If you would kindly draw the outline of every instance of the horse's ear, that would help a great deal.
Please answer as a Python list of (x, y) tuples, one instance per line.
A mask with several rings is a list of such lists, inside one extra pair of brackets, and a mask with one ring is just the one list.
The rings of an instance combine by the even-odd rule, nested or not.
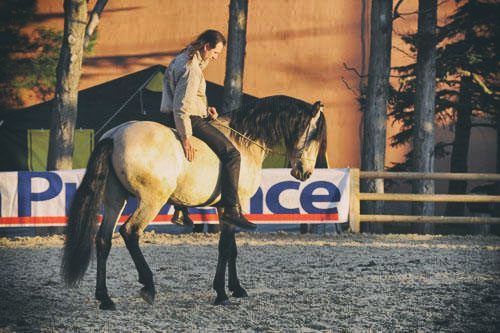
[(323, 112), (324, 105), (320, 102), (322, 101), (316, 101), (313, 106), (312, 109), (312, 116), (315, 117), (318, 113), (319, 112)]

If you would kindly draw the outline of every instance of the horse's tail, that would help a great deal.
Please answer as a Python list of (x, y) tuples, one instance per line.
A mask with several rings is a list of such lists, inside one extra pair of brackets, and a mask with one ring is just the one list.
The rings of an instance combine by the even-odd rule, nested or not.
[(61, 272), (65, 282), (69, 286), (75, 286), (82, 278), (89, 264), (92, 252), (93, 243), (97, 227), (98, 215), (104, 192), (107, 177), (110, 165), (110, 158), (113, 148), (113, 143), (112, 139), (104, 139), (98, 143), (90, 157), (84, 177), (81, 184), (77, 190), (71, 205), (66, 230), (66, 238), (64, 246), (61, 268)]

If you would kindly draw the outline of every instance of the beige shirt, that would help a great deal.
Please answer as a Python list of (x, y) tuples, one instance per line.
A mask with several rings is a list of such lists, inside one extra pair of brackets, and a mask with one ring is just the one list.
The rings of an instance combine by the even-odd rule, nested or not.
[(183, 139), (192, 135), (191, 121), (189, 117), (193, 115), (197, 116), (206, 117), (207, 113), (206, 82), (202, 71), (207, 64), (202, 59), (198, 51), (196, 52), (191, 60), (189, 59), (187, 49), (176, 57), (170, 64), (166, 70), (164, 76), (162, 98), (160, 111), (164, 113), (173, 113), (176, 127), (180, 137)]

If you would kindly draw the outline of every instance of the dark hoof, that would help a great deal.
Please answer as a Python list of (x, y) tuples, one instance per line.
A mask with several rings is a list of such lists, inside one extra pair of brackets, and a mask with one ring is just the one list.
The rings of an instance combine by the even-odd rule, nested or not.
[(191, 227), (194, 226), (194, 222), (193, 221), (188, 215), (184, 215), (183, 221), (183, 225), (187, 227)]
[(110, 299), (102, 301), (101, 302), (99, 308), (102, 310), (116, 310), (116, 306), (114, 302)]
[(140, 290), (140, 294), (143, 299), (149, 304), (152, 305), (154, 304), (155, 296), (155, 291), (150, 289), (148, 289), (145, 287), (144, 287)]
[(243, 298), (248, 297), (248, 295), (245, 289), (240, 286), (236, 288), (234, 288), (236, 289), (231, 291), (233, 291), (232, 296), (238, 298)]
[(176, 217), (174, 214), (174, 216), (171, 220), (172, 223), (179, 226), (184, 226), (184, 223), (182, 218), (180, 217)]
[(175, 209), (171, 222), (179, 226), (190, 227), (192, 227), (194, 224), (192, 220), (189, 216), (189, 213), (186, 207), (180, 207), (174, 206)]
[(222, 306), (228, 306), (232, 305), (232, 304), (229, 299), (225, 298), (226, 299), (219, 299), (219, 297), (217, 297), (213, 304), (215, 306), (221, 305)]

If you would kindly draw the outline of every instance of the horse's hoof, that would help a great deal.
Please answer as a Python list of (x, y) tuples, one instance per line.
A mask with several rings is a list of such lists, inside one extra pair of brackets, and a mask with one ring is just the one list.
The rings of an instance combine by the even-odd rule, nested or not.
[(248, 297), (248, 295), (245, 289), (240, 286), (236, 288), (234, 288), (236, 289), (231, 291), (233, 291), (232, 296), (238, 298), (243, 298)]
[(193, 221), (188, 215), (184, 215), (183, 220), (183, 225), (187, 227), (192, 227), (194, 226), (194, 222)]
[(215, 306), (220, 306), (218, 305), (224, 306), (228, 306), (232, 305), (232, 304), (229, 299), (221, 300), (219, 301), (216, 299), (213, 304)]
[(102, 301), (101, 302), (99, 308), (102, 310), (112, 310), (112, 311), (116, 310), (116, 306), (114, 302), (110, 299)]
[(176, 225), (180, 226), (184, 226), (184, 222), (182, 218), (178, 216), (176, 218), (175, 214), (173, 218), (172, 216), (171, 222)]
[(143, 299), (149, 304), (152, 305), (154, 304), (155, 296), (155, 291), (147, 288), (145, 287), (144, 287), (140, 290), (140, 294)]

